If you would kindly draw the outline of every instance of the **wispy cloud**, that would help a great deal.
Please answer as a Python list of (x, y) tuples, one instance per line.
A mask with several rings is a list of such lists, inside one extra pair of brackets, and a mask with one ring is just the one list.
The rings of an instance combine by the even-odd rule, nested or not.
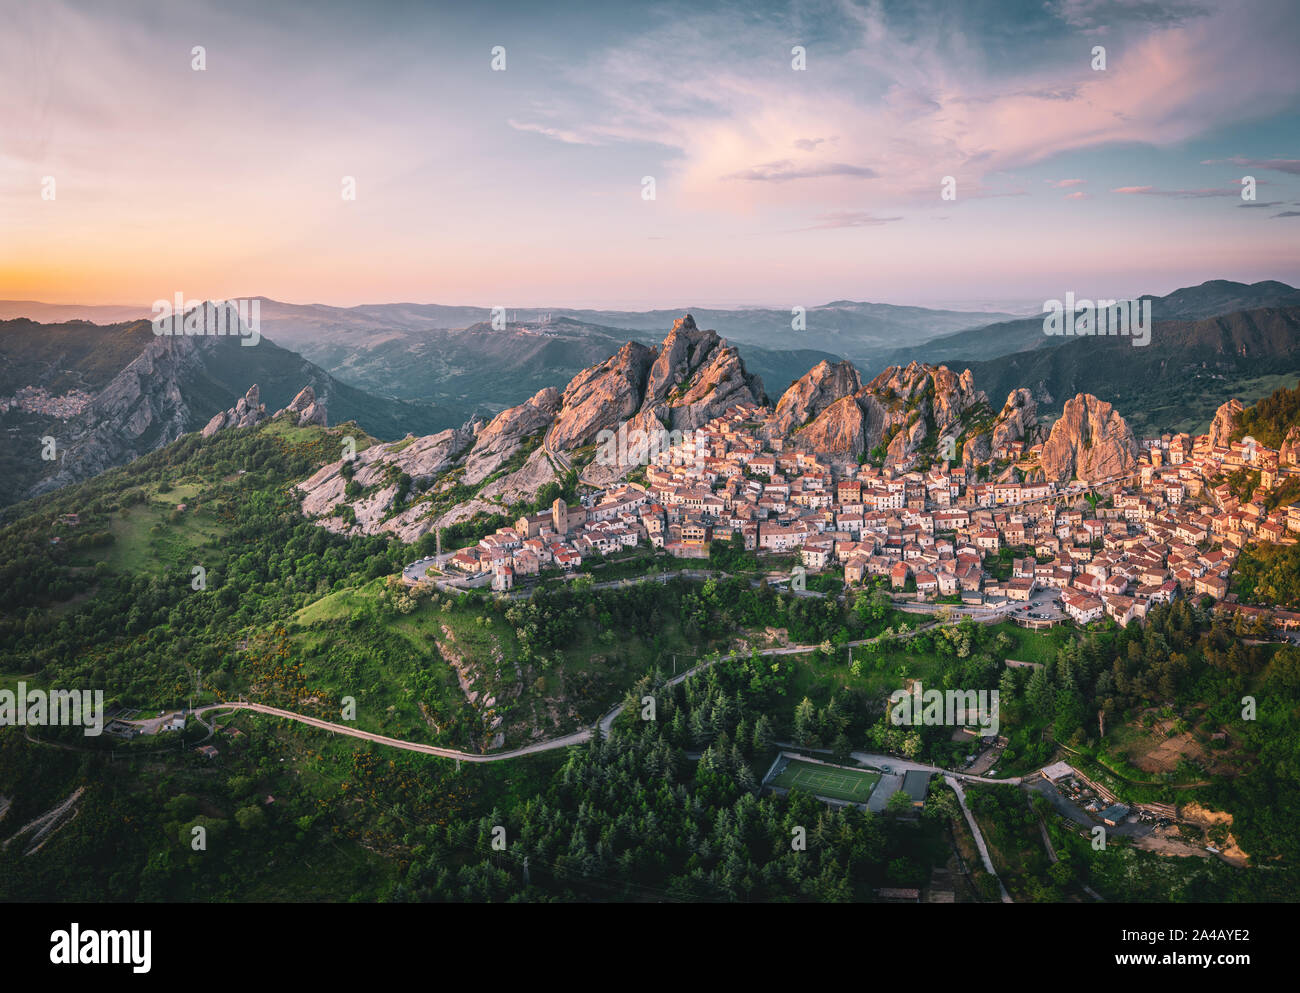
[[(1068, 30), (1105, 23), (1127, 25), (1123, 38), (1110, 44), (1106, 72), (1089, 71), (1087, 42), (1080, 41), (1079, 62), (1028, 58), (1014, 68), (991, 62), (963, 15), (909, 21), (881, 5), (844, 2), (819, 14), (822, 31), (834, 27), (839, 45), (809, 45), (809, 71), (794, 71), (779, 58), (801, 34), (782, 18), (698, 8), (651, 21), (636, 39), (578, 60), (564, 69), (571, 84), (592, 89), (593, 100), (565, 123), (571, 130), (603, 139), (663, 146), (681, 194), (707, 206), (748, 212), (763, 204), (833, 206), (859, 194), (854, 184), (872, 177), (870, 206), (887, 210), (901, 203), (933, 204), (939, 177), (954, 174), (968, 191), (996, 173), (1021, 169), (1071, 151), (1128, 143), (1168, 146), (1293, 105), (1300, 87), (1289, 37), (1297, 19), (1283, 6), (1263, 7), (1249, 16), (1187, 4), (1065, 1), (1052, 7)], [(791, 147), (814, 156), (828, 148), (814, 136), (839, 134), (834, 161), (788, 162)]]
[(1153, 196), (1188, 199), (1232, 196), (1240, 196), (1240, 189), (1224, 188), (1178, 189), (1162, 189), (1152, 186), (1129, 186), (1114, 188), (1110, 192), (1120, 194)]
[(722, 177), (725, 181), (736, 179), (761, 182), (786, 182), (794, 180), (813, 179), (839, 176), (870, 179), (878, 177), (878, 173), (871, 168), (842, 163), (827, 163), (820, 165), (799, 166), (788, 160), (767, 163), (735, 172)]
[(1191, 19), (1204, 16), (1209, 12), (1203, 5), (1185, 0), (1056, 0), (1047, 4), (1047, 8), (1071, 26), (1086, 31), (1103, 32), (1109, 29), (1143, 25), (1166, 27), (1176, 27)]
[(1236, 156), (1229, 159), (1213, 160), (1204, 160), (1201, 164), (1208, 165), (1231, 164), (1248, 168), (1263, 169), (1285, 172), (1294, 175), (1300, 175), (1300, 159), (1259, 159)]
[(900, 216), (879, 217), (868, 211), (841, 210), (828, 212), (820, 215), (816, 218), (817, 223), (801, 230), (816, 230), (861, 227), (870, 227), (879, 226), (903, 220)]
[(584, 145), (601, 145), (602, 141), (590, 134), (584, 134), (576, 131), (552, 127), (540, 124), (509, 119), (507, 122), (510, 127), (521, 132), (538, 134), (567, 144)]
[(1066, 179), (1054, 181), (1046, 181), (1053, 187), (1059, 189), (1068, 188), (1085, 184), (1086, 180), (1079, 178)]

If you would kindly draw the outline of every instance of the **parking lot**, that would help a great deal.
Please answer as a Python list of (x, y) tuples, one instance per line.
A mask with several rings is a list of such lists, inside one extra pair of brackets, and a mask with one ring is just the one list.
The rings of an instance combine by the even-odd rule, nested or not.
[(1065, 619), (1066, 616), (1061, 606), (1061, 590), (1049, 588), (1035, 591), (1027, 603), (1016, 605), (1010, 612), (1010, 616), (1027, 618), (1033, 620), (1057, 622)]

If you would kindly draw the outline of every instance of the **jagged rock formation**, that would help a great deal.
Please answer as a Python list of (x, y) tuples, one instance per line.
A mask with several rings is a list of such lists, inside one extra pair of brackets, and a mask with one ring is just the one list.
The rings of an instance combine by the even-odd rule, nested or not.
[(234, 407), (213, 416), (202, 430), (202, 436), (208, 438), (224, 428), (253, 426), (268, 418), (265, 406), (260, 400), (259, 388), (255, 383), (237, 402)]
[(609, 360), (574, 377), (564, 391), (560, 409), (546, 437), (547, 448), (569, 451), (593, 441), (600, 430), (614, 427), (620, 422), (633, 416), (641, 407), (650, 368), (656, 357), (655, 350), (635, 342), (628, 342)]
[(651, 417), (671, 430), (690, 431), (702, 426), (738, 402), (761, 403), (765, 398), (761, 380), (746, 371), (738, 351), (714, 331), (698, 329), (691, 314), (674, 321), (673, 328), (660, 347), (650, 372), (638, 417), (651, 428)]
[(173, 441), (191, 429), (197, 416), (182, 387), (202, 371), (205, 351), (212, 348), (218, 339), (157, 337), (150, 343), (108, 383), (69, 427), (71, 437), (65, 442), (57, 438), (62, 455), (56, 472), (35, 486), (30, 495), (35, 496), (89, 478)]
[(466, 460), (463, 482), (469, 486), (479, 483), (515, 454), (521, 447), (524, 439), (550, 427), (561, 404), (561, 395), (555, 388), (549, 387), (540, 391), (523, 404), (504, 410), (478, 433), (473, 447)]
[(1136, 464), (1139, 452), (1137, 441), (1121, 415), (1111, 405), (1090, 394), (1079, 394), (1066, 403), (1062, 415), (1053, 425), (1040, 457), (1040, 466), (1046, 478), (1059, 484), (1078, 479), (1089, 481), (1113, 477), (1131, 471)]
[(1040, 428), (1037, 418), (1037, 405), (1029, 389), (1021, 388), (1010, 393), (998, 417), (993, 431), (992, 446), (996, 450), (1016, 441), (1025, 441), (1031, 444), (1038, 440), (1036, 436)]
[(858, 371), (848, 360), (833, 364), (824, 360), (789, 387), (780, 399), (768, 424), (768, 437), (787, 437), (794, 431), (807, 425), (825, 410), (847, 397), (851, 397), (863, 387)]
[(384, 519), (398, 492), (402, 473), (410, 478), (410, 487), (418, 490), (427, 486), (454, 464), (475, 438), (468, 426), (460, 429), (450, 429), (433, 435), (374, 445), (357, 453), (351, 461), (351, 478), (365, 493), (353, 500), (345, 499), (349, 478), (343, 459), (326, 465), (297, 486), (304, 494), (302, 509), (305, 515), (323, 518), (324, 525), (331, 530), (346, 531), (352, 527), (336, 513), (345, 502), (351, 506), (358, 530), (370, 534), (390, 531), (409, 541), (427, 532), (432, 522), (419, 520), (427, 508), (412, 507), (402, 514)]
[(957, 374), (943, 366), (934, 367), (918, 363), (889, 367), (863, 387), (856, 370), (849, 362), (832, 364), (824, 361), (795, 383), (783, 395), (766, 427), (768, 437), (787, 437), (793, 432), (797, 445), (852, 457), (875, 448), (888, 438), (886, 458), (894, 462), (906, 460), (915, 450), (956, 430), (970, 413), (988, 405), (986, 396), (975, 388), (969, 371)]
[(855, 456), (867, 448), (868, 420), (856, 398), (849, 394), (831, 404), (810, 424), (799, 433), (800, 441), (817, 451)]
[(315, 393), (311, 386), (306, 386), (300, 391), (286, 408), (276, 412), (276, 417), (287, 411), (295, 414), (297, 424), (301, 426), (312, 425), (327, 426), (327, 411), (324, 403), (317, 400)]
[(571, 451), (595, 442), (601, 430), (615, 430), (626, 420), (628, 431), (656, 432), (660, 430), (691, 431), (740, 402), (759, 404), (767, 402), (760, 379), (746, 371), (738, 351), (713, 331), (699, 329), (690, 313), (675, 321), (672, 330), (657, 349), (630, 342), (606, 362), (576, 376), (565, 389), (554, 422), (546, 434), (545, 448), (550, 451)]
[(989, 461), (996, 452), (1003, 450), (1013, 442), (1022, 441), (1029, 445), (1035, 444), (1042, 439), (1044, 430), (1037, 417), (1037, 404), (1030, 390), (1021, 388), (1011, 392), (998, 415), (988, 429), (974, 433), (965, 439), (961, 453), (962, 464), (968, 468), (981, 465)]
[(1232, 435), (1240, 426), (1240, 420), (1244, 405), (1236, 398), (1231, 398), (1220, 406), (1217, 410), (1212, 421), (1208, 434), (1209, 445), (1216, 448), (1228, 446)]
[(1300, 466), (1300, 425), (1293, 425), (1289, 429), (1279, 450), (1279, 463), (1286, 466)]
[(936, 428), (941, 432), (947, 431), (969, 410), (981, 403), (987, 404), (987, 396), (975, 389), (972, 375), (968, 369), (959, 375), (944, 366), (935, 367), (912, 361), (907, 367), (892, 366), (868, 383), (867, 390), (877, 396), (907, 403), (914, 401), (918, 406), (928, 402)]
[[(346, 501), (341, 462), (330, 465), (302, 484), (305, 513), (322, 516), (326, 526), (343, 531), (352, 527), (339, 512), (341, 503), (350, 502), (358, 530), (368, 533), (390, 530), (409, 540), (431, 529), (471, 518), (478, 513), (501, 513), (520, 501), (533, 499), (547, 483), (556, 483), (572, 465), (571, 453), (595, 442), (601, 430), (615, 430), (626, 421), (628, 431), (693, 430), (738, 403), (766, 404), (761, 381), (746, 371), (738, 352), (712, 330), (700, 330), (689, 313), (678, 320), (657, 349), (629, 341), (607, 360), (576, 375), (562, 391), (544, 388), (524, 403), (500, 412), (488, 425), (467, 424), (460, 429), (408, 443), (408, 447), (375, 446), (369, 459), (355, 464), (357, 483), (373, 491), (354, 501)], [(435, 476), (455, 469), (455, 484), (481, 489), (434, 519), (427, 503), (417, 502), (388, 517), (399, 488), (389, 481), (405, 471), (421, 489)], [(613, 478), (624, 474), (632, 467), (613, 467)]]
[[(369, 395), (335, 380), (318, 367), (262, 336), (255, 347), (246, 344), (249, 338), (236, 334), (156, 335), (150, 321), (142, 320), (105, 329), (106, 362), (118, 371), (105, 375), (89, 404), (72, 419), (49, 425), (57, 444), (57, 461), (30, 460), (32, 464), (14, 483), (3, 499), (36, 496), (102, 473), (210, 425), (210, 433), (233, 424), (256, 422), (264, 401), (268, 410), (293, 410), (299, 424), (327, 425), (326, 403), (338, 421), (356, 420), (361, 429), (379, 437), (397, 438), (411, 430), (421, 435), (450, 424), (447, 414), (429, 407)], [(56, 329), (66, 341), (70, 361), (96, 345), (85, 343), (85, 329)], [(231, 405), (255, 381), (260, 398), (237, 413)], [(238, 328), (238, 313), (230, 307), (224, 325)], [(43, 326), (35, 325), (22, 331), (35, 336)]]

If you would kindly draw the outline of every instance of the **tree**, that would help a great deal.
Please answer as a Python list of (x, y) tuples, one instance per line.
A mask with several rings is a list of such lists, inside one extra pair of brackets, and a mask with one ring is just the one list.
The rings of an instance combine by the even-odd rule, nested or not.
[(1055, 706), (1055, 694), (1045, 667), (1035, 670), (1029, 681), (1026, 692), (1027, 700), (1034, 713), (1046, 715), (1053, 713)]
[(903, 790), (899, 790), (892, 795), (887, 802), (885, 810), (887, 814), (895, 817), (909, 812), (913, 810), (913, 802), (911, 796)]
[(249, 805), (239, 809), (235, 814), (235, 819), (240, 828), (247, 831), (251, 831), (259, 828), (264, 824), (265, 816), (261, 808), (254, 805)]
[(846, 763), (850, 760), (851, 756), (852, 746), (850, 740), (844, 731), (840, 731), (835, 737), (831, 745), (832, 756), (837, 762)]
[(769, 719), (766, 714), (761, 714), (755, 722), (753, 734), (753, 750), (756, 755), (763, 754), (773, 746), (775, 736)]
[(815, 707), (809, 697), (804, 697), (796, 708), (794, 719), (794, 736), (796, 743), (805, 748), (814, 748), (820, 746), (820, 739)]

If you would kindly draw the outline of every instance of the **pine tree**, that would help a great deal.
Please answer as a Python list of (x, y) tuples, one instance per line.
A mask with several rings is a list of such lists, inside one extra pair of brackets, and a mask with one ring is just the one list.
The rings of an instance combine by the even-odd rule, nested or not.
[(803, 747), (808, 748), (818, 747), (820, 743), (818, 731), (816, 710), (811, 700), (806, 696), (797, 706), (794, 718), (794, 735), (796, 743)]

